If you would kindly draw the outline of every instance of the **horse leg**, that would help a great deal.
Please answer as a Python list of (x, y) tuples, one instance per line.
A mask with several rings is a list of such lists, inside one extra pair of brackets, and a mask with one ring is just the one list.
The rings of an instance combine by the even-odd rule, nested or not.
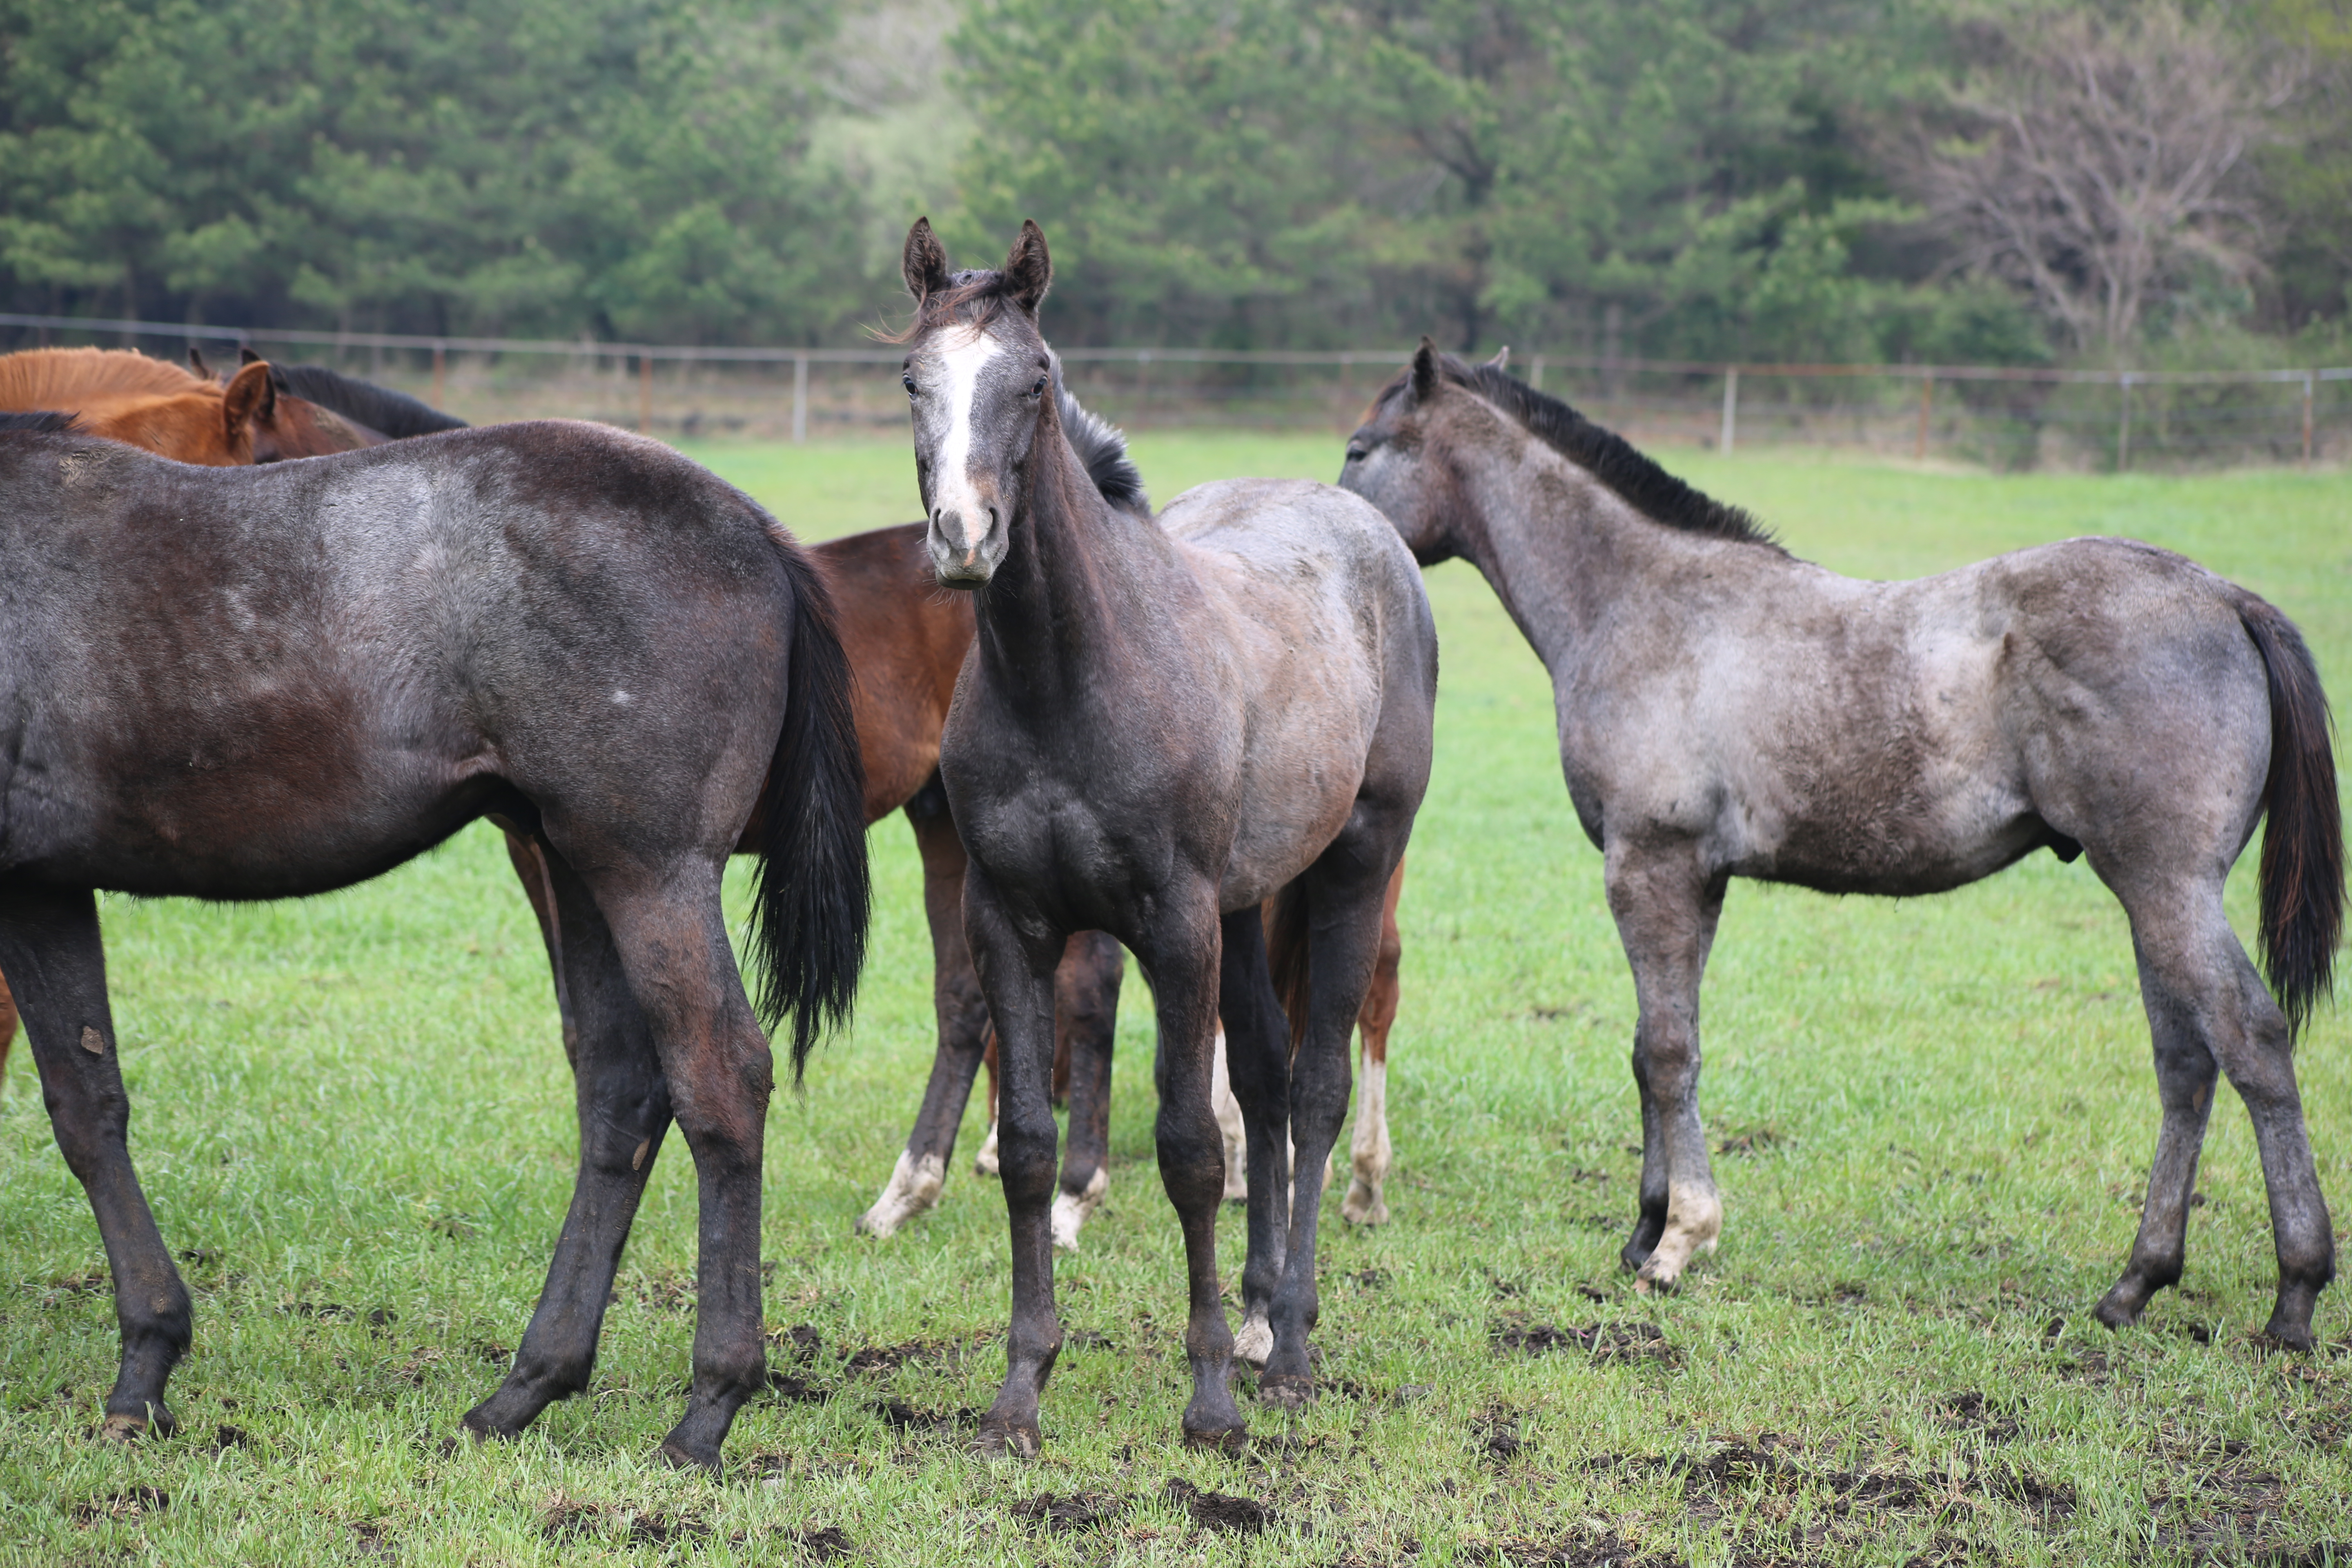
[[(857, 1223), (858, 1231), (887, 1238), (908, 1220), (930, 1210), (938, 1202), (957, 1135), (988, 1040), (988, 1015), (964, 931), (962, 897), (966, 856), (940, 790), (929, 784), (905, 807), (923, 860), (926, 911), (934, 950), (934, 999), (939, 1037), (933, 1066), (916, 1121), (885, 1189)], [(992, 1129), (994, 1096), (992, 1067), (991, 1121)]]
[(740, 1406), (766, 1385), (761, 1302), (761, 1189), (765, 1116), (772, 1088), (772, 1056), (752, 1014), (729, 941), (719, 901), (719, 864), (692, 859), (659, 866), (635, 865), (584, 874), (611, 930), (622, 969), (651, 1030), (676, 1121), (695, 1157), (698, 1184), (698, 1290), (692, 1380), (685, 1413), (662, 1442), (660, 1453), (673, 1464), (716, 1469), (723, 1440)]
[(999, 1105), (1000, 1057), (998, 1038), (992, 1026), (986, 1032), (982, 1062), (987, 1077), (986, 1105), (986, 1126), (982, 1143), (975, 1155), (974, 1174), (994, 1176), (1001, 1174), (998, 1120)]
[(1274, 1296), (1283, 1274), (1291, 1222), (1289, 1212), (1291, 1047), (1289, 1024), (1270, 976), (1262, 909), (1255, 905), (1223, 918), (1218, 1038), (1245, 1130), (1244, 1151), (1251, 1166), (1246, 1184), (1248, 1242), (1242, 1280), (1243, 1322), (1233, 1342), (1235, 1357), (1263, 1368), (1275, 1347), (1270, 1318)]
[(1055, 1246), (1076, 1251), (1079, 1232), (1106, 1194), (1109, 1102), (1118, 1002), (1124, 969), (1124, 955), (1116, 940), (1099, 931), (1072, 935), (1056, 974), (1056, 1058), (1067, 1061), (1068, 1128), (1058, 1192), (1052, 1209), (1052, 1229)]
[(94, 896), (88, 890), (17, 888), (0, 894), (0, 963), (14, 980), (57, 1142), (92, 1205), (112, 1278), (121, 1350), (117, 1379), (106, 1403), (102, 1436), (121, 1440), (147, 1431), (168, 1435), (176, 1424), (164, 1400), (166, 1380), (192, 1341), (192, 1308), (133, 1171), (127, 1149), (129, 1110), (107, 994), (102, 942)]
[(4, 975), (0, 975), (0, 1077), (4, 1077), (8, 1056), (17, 1029), (18, 1016), (17, 1009)]
[(1000, 1173), (1010, 1227), (1013, 1277), (1006, 1375), (975, 1436), (975, 1446), (984, 1454), (1033, 1457), (1041, 1446), (1038, 1402), (1064, 1340), (1054, 1300), (1049, 1208), (1054, 1192), (1057, 1132), (1050, 1096), (1055, 973), (1067, 933), (1022, 929), (988, 878), (975, 867), (967, 877), (964, 924), (985, 991), (1002, 1070), (998, 1111)]
[(2100, 1321), (2116, 1328), (2134, 1322), (2156, 1290), (2177, 1282), (2183, 1270), (2188, 1212), (2218, 1063), (2248, 1109), (2262, 1158), (2280, 1274), (2274, 1309), (2264, 1333), (2290, 1349), (2310, 1349), (2315, 1300), (2335, 1273), (2332, 1227), (2316, 1174), (2296, 1084), (2287, 1024), (2223, 917), (2221, 885), (2216, 881), (2126, 898), (2154, 1047), (2163, 1115), (2140, 1226), (2125, 1274), (2095, 1310)]
[(1361, 1049), (1361, 1070), (1350, 1146), (1352, 1179), (1340, 1210), (1345, 1220), (1356, 1225), (1381, 1225), (1390, 1217), (1381, 1189), (1392, 1158), (1385, 1106), (1385, 1065), (1388, 1037), (1399, 1008), (1402, 943), (1395, 916), (1405, 873), (1402, 859), (1390, 881), (1383, 902), (1381, 939), (1370, 984), (1357, 1020)]
[(1246, 1171), (1246, 1137), (1244, 1118), (1231, 1086), (1226, 1041), (1221, 1021), (1213, 1045), (1212, 1091), (1212, 1110), (1219, 1125), (1224, 1150), (1226, 1176), (1223, 1198), (1229, 1204), (1245, 1201), (1249, 1191)]
[(1224, 1188), (1223, 1141), (1210, 1101), (1213, 1042), (1218, 1025), (1222, 941), (1213, 883), (1189, 889), (1170, 888), (1160, 902), (1157, 923), (1134, 949), (1153, 992), (1159, 1047), (1154, 1068), (1160, 1100), (1154, 1135), (1163, 1185), (1182, 1229), (1187, 1264), (1188, 1313), (1185, 1344), (1194, 1387), (1181, 1419), (1182, 1438), (1191, 1446), (1234, 1449), (1246, 1440), (1246, 1426), (1230, 1389), (1234, 1342), (1221, 1300), (1214, 1227)]
[(503, 834), (510, 862), (536, 917), (550, 960), (566, 1058), (577, 1068), (578, 1056), (578, 1027), (565, 982), (561, 921), (556, 908), (551, 872), (541, 842), (503, 817), (492, 818)]
[(1722, 1207), (1712, 1176), (1696, 1098), (1700, 1066), (1698, 1012), (1700, 983), (1721, 910), (1725, 880), (1703, 876), (1693, 847), (1683, 843), (1664, 848), (1617, 844), (1611, 846), (1606, 876), (1609, 900), (1634, 977), (1639, 1012), (1633, 1068), (1642, 1096), (1644, 1142), (1640, 1220), (1622, 1256), (1643, 1287), (1673, 1285), (1695, 1253), (1712, 1249), (1721, 1228)]
[(604, 1317), (630, 1227), (671, 1120), (669, 1095), (648, 1025), (626, 981), (611, 930), (576, 873), (561, 857), (532, 838), (516, 862), (542, 873), (548, 900), (542, 920), (569, 937), (569, 971), (559, 969), (558, 994), (572, 996), (581, 1027), (571, 1037), (581, 1150), (573, 1194), (539, 1302), (501, 1386), (463, 1418), (463, 1426), (479, 1437), (515, 1436), (554, 1402), (589, 1388)]
[(1316, 1265), (1322, 1181), (1347, 1113), (1351, 1087), (1350, 1045), (1381, 952), (1387, 889), (1412, 823), (1411, 813), (1380, 809), (1360, 799), (1349, 825), (1307, 870), (1284, 900), (1304, 900), (1296, 912), (1286, 906), (1280, 918), (1301, 922), (1306, 948), (1306, 1020), (1291, 1067), (1290, 1131), (1295, 1143), (1283, 1270), (1271, 1307), (1274, 1346), (1260, 1381), (1260, 1400), (1293, 1408), (1315, 1397), (1307, 1340), (1320, 1315)]

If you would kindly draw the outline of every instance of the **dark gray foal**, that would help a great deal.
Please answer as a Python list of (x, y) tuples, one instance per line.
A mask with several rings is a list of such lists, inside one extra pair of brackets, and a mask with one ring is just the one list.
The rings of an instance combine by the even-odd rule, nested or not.
[(553, 889), (583, 1139), (575, 1193), (540, 1301), (502, 1387), (464, 1418), (477, 1435), (510, 1435), (589, 1381), (611, 1284), (646, 1181), (673, 1119), (694, 1152), (699, 1187), (699, 1300), (687, 1412), (662, 1446), (674, 1462), (713, 1466), (738, 1406), (765, 1385), (758, 1237), (771, 1055), (743, 989), (720, 913), (719, 876), (750, 817), (760, 851), (757, 949), (771, 1007), (794, 1013), (796, 1066), (821, 1020), (847, 1009), (866, 941), (866, 841), (846, 668), (814, 572), (783, 530), (748, 499), (661, 445), (588, 424), (535, 423), (456, 433), (272, 468), (195, 468), (72, 434), (0, 434), (0, 963), (16, 990), (59, 1146), (94, 1206), (114, 1281), (123, 1353), (105, 1419), (111, 1436), (171, 1427), (164, 1383), (191, 1341), (191, 1306), (132, 1171), (94, 889), (233, 900), (302, 897), (378, 875), (488, 815), (525, 834)]
[[(1436, 668), (1434, 631), (1417, 569), (1379, 513), (1344, 492), (1308, 483), (1243, 479), (1193, 489), (1152, 521), (1107, 505), (1064, 437), (1034, 312), (1051, 277), (1043, 235), (1026, 224), (1003, 271), (951, 275), (929, 226), (918, 222), (905, 247), (906, 280), (919, 302), (904, 372), (939, 582), (974, 591), (977, 633), (942, 739), (941, 772), (968, 852), (964, 924), (1001, 1043), (1000, 1149), (1014, 1266), (1007, 1375), (979, 1434), (983, 1449), (1035, 1451), (1040, 1393), (1063, 1342), (1052, 1292), (1054, 973), (1070, 931), (1102, 930), (1134, 952), (1153, 990), (1159, 1033), (1158, 1159), (1185, 1237), (1191, 1299), (1186, 1343), (1195, 1386), (1181, 1424), (1188, 1441), (1230, 1445), (1246, 1430), (1229, 1387), (1234, 1342), (1220, 1305), (1213, 1230), (1224, 1182), (1223, 1140), (1210, 1107), (1212, 1042), (1222, 1012), (1234, 1089), (1248, 1121), (1250, 1234), (1243, 1306), (1274, 1329), (1263, 1396), (1287, 1404), (1312, 1396), (1307, 1338), (1317, 1314), (1314, 1255), (1320, 1175), (1348, 1106), (1350, 1033), (1378, 959), (1384, 895), (1427, 784)], [(1276, 945), (1296, 953), (1278, 1000), (1259, 904), (1279, 891)]]
[[(1466, 556), (1486, 576), (1552, 674), (1567, 786), (1584, 829), (1604, 854), (1607, 893), (1635, 979), (1640, 1010), (1633, 1059), (1645, 1134), (1639, 1218), (1622, 1258), (1647, 1282), (1671, 1284), (1722, 1223), (1697, 1109), (1699, 987), (1728, 879), (1739, 875), (1833, 891), (1913, 896), (1979, 879), (2039, 848), (2086, 857), (2130, 917), (2164, 1112), (2143, 1217), (2129, 1264), (2097, 1315), (2123, 1326), (2182, 1272), (2187, 1210), (2218, 1067), (2251, 1111), (2269, 1193), (2281, 1282), (2267, 1332), (2281, 1344), (2307, 1348), (2315, 1294), (2332, 1279), (2334, 1247), (2292, 1068), (2293, 1030), (2328, 985), (2345, 898), (2341, 833), (2326, 700), (2301, 637), (2271, 605), (2178, 555), (2126, 540), (2078, 538), (1910, 583), (1856, 582), (1789, 557), (1740, 512), (1698, 495), (1619, 438), (1489, 364), (1471, 369), (1424, 343), (1411, 368), (1385, 388), (1349, 447), (1340, 482), (1381, 505), (1421, 561)], [(2222, 882), (2265, 812), (2261, 930), (2274, 1001), (2223, 918)]]

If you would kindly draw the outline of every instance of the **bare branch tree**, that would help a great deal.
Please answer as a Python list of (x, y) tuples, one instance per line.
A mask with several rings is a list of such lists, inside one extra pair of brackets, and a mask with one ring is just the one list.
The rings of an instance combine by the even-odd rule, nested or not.
[(2149, 307), (2184, 291), (2200, 273), (2241, 282), (2261, 271), (2262, 223), (2249, 187), (2248, 153), (2272, 135), (2273, 117), (2295, 85), (2292, 61), (2258, 62), (2214, 20), (2189, 21), (2171, 0), (2161, 0), (2115, 22), (2084, 11), (2050, 12), (2016, 23), (1988, 66), (1971, 73), (1897, 150), (1899, 168), (1934, 222), (1958, 245), (1957, 267), (1995, 275), (2028, 291), (2078, 347), (2121, 345), (2135, 337)]

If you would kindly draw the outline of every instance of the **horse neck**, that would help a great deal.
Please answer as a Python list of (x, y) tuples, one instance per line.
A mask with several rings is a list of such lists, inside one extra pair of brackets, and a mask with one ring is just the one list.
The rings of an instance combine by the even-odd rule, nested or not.
[(1148, 613), (1153, 581), (1173, 568), (1173, 552), (1156, 522), (1111, 507), (1101, 496), (1064, 437), (1049, 403), (1024, 476), (1022, 504), (1008, 523), (1008, 550), (991, 580), (975, 596), (976, 637), (982, 663), (1000, 688), (1050, 702), (1063, 700), (1082, 687), (1085, 674), (1119, 637), (1120, 624), (1129, 615)]
[(1580, 666), (1592, 639), (1601, 634), (1611, 608), (1652, 596), (1649, 590), (1696, 551), (1727, 547), (1723, 542), (1702, 539), (1650, 521), (1585, 469), (1537, 437), (1514, 430), (1519, 447), (1479, 447), (1471, 461), (1457, 464), (1456, 489), (1465, 503), (1452, 535), (1460, 552), (1479, 569), (1559, 686)]

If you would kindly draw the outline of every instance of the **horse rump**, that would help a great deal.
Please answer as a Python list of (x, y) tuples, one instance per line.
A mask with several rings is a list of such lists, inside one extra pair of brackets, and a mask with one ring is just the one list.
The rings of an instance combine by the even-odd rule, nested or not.
[(2267, 679), (2273, 742), (2263, 801), (2267, 821), (2259, 868), (2259, 946), (2264, 973), (2288, 1020), (2291, 1034), (2299, 1034), (2316, 1000), (2331, 993), (2333, 963), (2342, 934), (2346, 889), (2341, 816), (2332, 744), (2332, 716), (2311, 655), (2294, 624), (2266, 601), (2241, 588), (2236, 608), (2262, 658)]
[(757, 858), (756, 893), (748, 935), (759, 973), (758, 1006), (767, 1026), (775, 1030), (788, 1013), (793, 1018), (792, 1060), (796, 1085), (818, 1035), (847, 1020), (865, 956), (870, 906), (862, 759), (851, 700), (849, 664), (836, 633), (829, 595), (809, 560), (794, 543), (779, 539), (779, 549), (793, 594), (786, 715), (750, 832)]

